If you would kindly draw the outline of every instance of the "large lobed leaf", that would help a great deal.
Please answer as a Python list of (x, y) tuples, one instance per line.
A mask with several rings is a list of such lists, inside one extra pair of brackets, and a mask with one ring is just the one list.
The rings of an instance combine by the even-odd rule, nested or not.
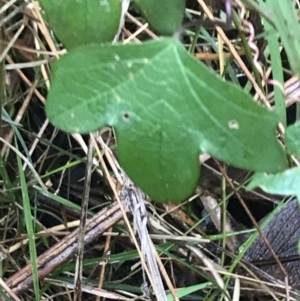
[(53, 80), (47, 103), (46, 111), (51, 122), (64, 131), (85, 133), (97, 130), (106, 125), (114, 127), (116, 131), (120, 161), (125, 170), (135, 183), (156, 200), (178, 202), (187, 197), (196, 186), (199, 174), (198, 157), (199, 153), (208, 153), (235, 166), (256, 171), (276, 172), (286, 167), (286, 158), (283, 150), (276, 140), (275, 133), (278, 120), (277, 116), (256, 103), (238, 87), (224, 81), (187, 53), (179, 41), (166, 38), (141, 44), (123, 45), (89, 45), (77, 48), (53, 64)]

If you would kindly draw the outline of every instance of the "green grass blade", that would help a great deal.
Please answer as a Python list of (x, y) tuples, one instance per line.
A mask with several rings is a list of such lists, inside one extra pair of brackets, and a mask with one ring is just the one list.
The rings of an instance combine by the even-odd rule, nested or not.
[[(22, 197), (24, 213), (26, 227), (29, 240), (30, 260), (32, 271), (34, 290), (35, 296), (35, 300), (40, 300), (39, 280), (38, 277), (37, 255), (36, 251), (35, 236), (33, 225), (33, 217), (31, 213), (31, 209), (27, 186), (25, 177), (24, 172), (22, 166), (21, 158), (17, 154), (17, 160), (19, 172), (21, 189), (22, 193)], [(18, 148), (17, 142), (16, 147)]]
[(297, 13), (294, 5), (295, 1), (269, 0), (265, 0), (266, 8), (270, 10), (274, 19), (274, 22), (288, 57), (292, 71), (297, 75), (300, 76), (300, 67), (299, 63), (300, 59), (300, 36), (299, 34), (300, 30), (300, 26), (298, 22)]

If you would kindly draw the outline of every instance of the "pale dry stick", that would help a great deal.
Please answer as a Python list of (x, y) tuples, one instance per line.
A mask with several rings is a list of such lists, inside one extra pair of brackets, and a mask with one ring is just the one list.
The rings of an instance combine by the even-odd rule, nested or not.
[[(21, 120), (28, 106), (32, 96), (36, 88), (38, 82), (36, 79), (29, 89), (28, 93), (21, 107), (18, 112), (16, 118), (15, 116), (14, 122), (18, 124)], [(12, 141), (14, 133), (13, 129), (12, 128), (6, 137), (6, 141), (9, 143)], [(8, 145), (9, 144), (4, 144), (6, 145), (3, 145), (2, 152), (1, 151), (2, 156), (4, 156), (6, 152)]]
[[(128, 37), (131, 37), (132, 35), (132, 34), (128, 29), (124, 28), (123, 29), (124, 34)], [(142, 43), (141, 42), (138, 38), (134, 37), (131, 39), (135, 41), (134, 42), (138, 43)]]
[(240, 290), (241, 290), (240, 286), (240, 282), (239, 278), (235, 278), (234, 290), (233, 291), (232, 301), (239, 301), (240, 299)]
[[(133, 16), (129, 13), (127, 11), (126, 17), (127, 15), (128, 20), (129, 19), (138, 26), (141, 27), (145, 26)], [(145, 31), (151, 38), (156, 39), (159, 37), (150, 30), (151, 29), (145, 28)]]
[[(201, 53), (197, 52), (199, 53), (195, 53), (194, 56), (198, 59), (202, 61), (206, 61), (217, 60), (221, 59), (219, 57), (219, 53), (199, 52)], [(232, 53), (230, 52), (223, 52), (223, 54), (224, 58), (228, 58), (232, 57)], [(244, 49), (242, 49), (237, 51), (238, 54), (241, 55), (245, 54), (245, 53)]]
[(38, 2), (35, 1), (35, 2), (28, 5), (28, 9), (30, 9), (33, 15), (39, 22), (37, 22), (37, 24), (48, 45), (50, 49), (56, 58), (59, 58), (59, 54), (51, 37), (43, 18), (42, 17), (40, 13), (40, 8)]
[(148, 27), (148, 23), (147, 23), (141, 27), (135, 32), (129, 36), (125, 41), (124, 39), (124, 44), (126, 44), (133, 40), (142, 32)]
[(224, 51), (223, 46), (224, 42), (219, 34), (217, 35), (218, 43), (218, 54), (219, 60), (220, 72), (221, 77), (223, 73), (225, 68), (224, 53)]
[[(107, 298), (113, 300), (120, 300), (127, 301), (125, 300), (131, 301), (129, 300), (133, 301), (134, 300), (130, 298), (130, 299), (123, 297), (123, 296), (116, 293), (112, 292), (106, 290), (93, 287), (92, 286), (82, 285), (82, 291), (86, 293), (94, 295), (100, 298), (100, 297)], [(62, 281), (50, 279), (44, 279), (48, 282), (47, 283), (61, 287), (66, 288), (73, 290), (75, 286), (70, 283)]]
[(199, 155), (199, 161), (201, 164), (204, 163), (212, 157), (208, 154), (206, 153), (202, 153), (204, 154)]
[[(18, 44), (18, 41), (17, 43), (11, 47), (14, 49), (22, 50), (22, 51), (38, 55), (53, 56), (55, 56), (56, 52), (59, 56), (65, 55), (66, 54), (66, 50), (65, 49), (59, 50), (54, 53), (52, 51), (40, 50), (33, 49), (22, 45)], [(1, 40), (0, 41), (0, 45), (8, 45), (9, 42)]]
[[(39, 131), (31, 146), (29, 150), (29, 155), (31, 156), (33, 153), (38, 143), (47, 127), (49, 123), (49, 119), (46, 119)], [(26, 161), (23, 166), (23, 170), (25, 170), (27, 165)], [(51, 145), (47, 146), (47, 150), (51, 147), (49, 146)]]
[(46, 64), (49, 63), (49, 59), (44, 59), (42, 60), (29, 62), (21, 63), (9, 64), (5, 66), (5, 70), (25, 69), (37, 67), (41, 66), (41, 67)]
[[(225, 34), (221, 27), (217, 26), (216, 25), (216, 29), (218, 33), (225, 43), (240, 66), (242, 70), (243, 70), (255, 89), (258, 94), (260, 98), (263, 102), (267, 102), (266, 98), (264, 94), (256, 82), (251, 73), (248, 69), (245, 64), (239, 56), (237, 51), (232, 44)], [(198, 2), (201, 6), (203, 10), (206, 14), (210, 20), (214, 21), (214, 17), (211, 12), (208, 8), (204, 1), (205, 0), (197, 0)]]
[(38, 182), (41, 186), (43, 189), (47, 190), (47, 188), (44, 184), (40, 178), (40, 177), (32, 165), (24, 155), (17, 149), (8, 142), (1, 137), (0, 136), (0, 141), (2, 141), (7, 147), (12, 149), (15, 153), (23, 159), (23, 161), (27, 162), (28, 167), (29, 167), (35, 176)]
[[(77, 142), (81, 147), (85, 154), (89, 153), (88, 152), (88, 148), (82, 136), (83, 135), (77, 134), (72, 134), (71, 136), (73, 137), (76, 142), (77, 140)], [(93, 158), (93, 164), (98, 167), (99, 165), (99, 164), (96, 158)], [(97, 171), (99, 174), (99, 175), (103, 176), (103, 174), (101, 170), (99, 169), (97, 169)]]
[[(139, 254), (142, 265), (154, 290), (156, 296), (160, 296), (159, 292), (156, 290), (156, 286), (154, 281), (151, 276), (152, 276), (148, 269), (145, 259), (137, 241), (132, 228), (126, 214), (124, 214), (124, 219), (129, 232), (137, 250)], [(107, 177), (109, 183), (120, 206), (123, 212), (124, 208), (116, 189), (115, 185), (109, 173), (105, 163), (101, 155), (100, 151), (97, 146), (96, 148), (100, 161), (101, 165), (103, 168)], [(173, 296), (175, 301), (179, 301), (174, 289), (174, 287), (172, 290), (172, 284), (169, 288)], [(92, 135), (90, 136), (94, 139)], [(96, 146), (96, 142), (95, 140), (95, 144)]]
[[(240, 275), (231, 273), (227, 271), (223, 268), (221, 266), (217, 266), (213, 261), (212, 263), (216, 272), (222, 275), (230, 276), (232, 278), (243, 280), (244, 280), (251, 283), (261, 285), (267, 289), (268, 289), (268, 287), (284, 289), (286, 288), (286, 285), (282, 283), (275, 283), (264, 281), (260, 279), (256, 278), (251, 278), (247, 276)], [(271, 290), (267, 290), (273, 298), (272, 300), (276, 301), (280, 301)], [(211, 269), (207, 267), (198, 267), (200, 268), (204, 271), (209, 272), (211, 271)], [(295, 299), (293, 299), (293, 300), (297, 301)]]
[(181, 241), (196, 243), (202, 244), (211, 242), (211, 240), (209, 239), (202, 238), (202, 237), (198, 235), (193, 237), (194, 236), (187, 236), (181, 235), (183, 236), (176, 235), (154, 234), (149, 234), (150, 237), (157, 240), (161, 240), (176, 241)]
[(0, 14), (4, 13), (8, 8), (14, 4), (17, 0), (10, 0), (10, 1), (3, 5), (0, 9)]
[(7, 285), (3, 280), (4, 279), (0, 278), (0, 286), (2, 286), (2, 287), (13, 300), (17, 301), (21, 301), (21, 300)]
[[(62, 224), (45, 230), (40, 231), (36, 233), (35, 234), (36, 237), (43, 236), (41, 235), (47, 234), (52, 235), (52, 233), (61, 231), (79, 226), (80, 222), (81, 221), (77, 220), (75, 221), (69, 222), (65, 225)], [(29, 240), (28, 238), (24, 238), (24, 239), (15, 244), (11, 246), (7, 249), (7, 253), (11, 254), (12, 253), (19, 249), (21, 247), (27, 244)]]
[[(52, 52), (56, 58), (59, 58), (59, 54), (51, 38), (43, 20), (39, 12), (37, 5), (28, 5), (27, 10), (28, 15), (32, 15), (40, 21), (41, 22), (37, 24), (37, 22), (33, 21), (33, 24), (37, 32), (37, 27), (39, 27)], [(43, 125), (39, 131), (37, 136), (34, 140), (30, 149), (30, 156), (34, 151), (35, 149), (38, 144), (40, 138), (41, 138), (49, 123), (50, 122), (47, 118)], [(43, 77), (45, 81), (48, 91), (50, 88), (50, 84), (48, 76), (44, 66), (42, 65), (41, 69)], [(35, 37), (35, 44), (38, 52), (40, 50), (40, 46), (37, 39)], [(94, 160), (95, 162), (96, 164), (96, 160)], [(26, 165), (24, 168), (25, 169)]]
[[(287, 100), (287, 106), (288, 106), (294, 103), (294, 102), (291, 101), (291, 99), (298, 99), (299, 102), (300, 96), (300, 82), (297, 76), (294, 76), (288, 80), (284, 83), (284, 89)], [(268, 99), (270, 103), (273, 103), (274, 101), (274, 92), (272, 92), (268, 95)]]
[[(38, 24), (38, 22), (32, 20), (33, 28), (35, 28), (37, 34), (39, 26), (40, 30), (43, 34), (45, 33), (48, 35), (45, 37), (46, 41), (49, 40), (49, 34), (48, 30), (43, 26), (45, 26), (45, 22)], [(44, 65), (42, 65), (41, 68), (41, 72), (44, 79), (46, 85), (49, 91), (50, 85), (50, 81)], [(41, 15), (35, 10), (36, 6), (33, 6), (31, 13), (40, 20), (41, 19)], [(41, 48), (39, 41), (35, 36), (34, 40), (35, 44), (35, 48), (38, 50), (42, 49)], [(58, 55), (56, 51), (55, 57), (58, 58), (60, 57)], [(30, 8), (30, 6), (28, 6), (28, 11)], [(41, 28), (42, 26), (42, 30)]]
[[(168, 275), (154, 246), (152, 241), (150, 239), (150, 243), (152, 247), (152, 249), (155, 255), (156, 260), (159, 266), (160, 270), (171, 293), (174, 297), (175, 300), (177, 300), (177, 296), (174, 288)], [(116, 175), (118, 174), (117, 169), (120, 170), (122, 169), (111, 151), (100, 136), (99, 138), (98, 136), (98, 141), (102, 147), (105, 151), (105, 155), (109, 162), (109, 163)], [(148, 232), (147, 231), (146, 235), (150, 237)], [(134, 215), (134, 212), (131, 213)], [(142, 237), (139, 238), (142, 240)], [(150, 260), (150, 258), (147, 259)], [(121, 183), (124, 181), (120, 182)]]
[[(210, 217), (218, 231), (222, 232), (221, 231), (221, 219), (222, 214), (221, 209), (217, 201), (217, 199), (207, 193), (201, 193), (201, 192), (198, 187), (197, 190), (198, 194), (199, 193), (201, 201), (205, 209), (210, 213)], [(232, 253), (236, 253), (237, 247), (238, 249), (239, 243), (236, 238), (237, 237), (233, 236), (231, 237), (227, 237), (226, 242), (226, 244), (228, 248)], [(226, 233), (230, 232), (234, 232), (234, 229), (233, 229), (229, 219), (227, 219), (226, 222), (226, 229), (223, 229), (227, 232)]]
[(121, 186), (123, 184), (123, 180), (119, 172), (120, 169), (121, 171), (121, 168), (116, 160), (113, 155), (111, 150), (110, 149), (103, 140), (101, 136), (99, 135), (97, 138), (98, 143), (100, 144), (103, 151), (114, 174), (115, 175), (118, 182)]
[(94, 151), (93, 142), (90, 138), (88, 149), (87, 160), (84, 181), (84, 187), (83, 196), (81, 204), (81, 210), (80, 223), (78, 231), (78, 240), (77, 238), (78, 246), (77, 251), (75, 272), (74, 281), (75, 288), (74, 295), (74, 301), (82, 301), (82, 288), (81, 290), (82, 284), (83, 265), (84, 255), (84, 240), (86, 229), (87, 215), (89, 199), (91, 182), (93, 163), (92, 164), (93, 158), (93, 153)]
[[(105, 276), (106, 264), (103, 264), (101, 267), (98, 284), (98, 289), (102, 289), (104, 281)], [(107, 235), (105, 242), (103, 253), (103, 256), (105, 256), (109, 250), (110, 245), (111, 241), (111, 235)], [(101, 301), (100, 296), (97, 296), (95, 300), (96, 301)], [(111, 227), (108, 231), (108, 233), (112, 232), (112, 228)]]
[[(201, 260), (211, 273), (213, 276), (217, 284), (224, 290), (225, 290), (225, 285), (223, 281), (216, 268), (216, 266), (214, 262), (210, 259), (206, 257), (202, 251), (198, 248), (192, 246), (186, 245), (186, 247), (190, 250)], [(228, 294), (223, 298), (227, 301), (229, 301), (228, 297), (226, 297), (230, 295)]]
[[(174, 234), (175, 232), (177, 236), (174, 237), (181, 237), (179, 236), (184, 234), (171, 224), (170, 224), (164, 220), (163, 219), (162, 215), (158, 215), (155, 211), (154, 216), (150, 215), (149, 218), (149, 226), (151, 226), (151, 228), (161, 232), (164, 233), (163, 236), (165, 235), (168, 236), (174, 236)], [(150, 234), (151, 239), (156, 237)], [(165, 215), (169, 213), (164, 213)], [(173, 229), (173, 233), (172, 231)]]
[[(211, 242), (211, 240), (203, 238), (197, 234), (194, 234), (197, 236), (186, 236), (174, 235), (170, 232), (166, 232), (167, 230), (165, 229), (166, 234), (149, 234), (150, 237), (156, 240), (178, 241), (182, 241), (194, 243), (207, 243)], [(69, 230), (70, 229), (78, 226), (80, 222), (79, 220), (74, 220), (76, 221), (69, 222), (65, 224), (61, 224), (35, 233), (36, 237), (43, 237), (54, 234), (61, 235), (67, 235), (70, 233)], [(126, 233), (112, 232), (104, 232), (101, 236), (124, 237), (129, 237)], [(18, 243), (8, 248), (8, 253), (15, 251), (15, 249), (19, 248)], [(27, 238), (24, 238), (20, 241), (23, 245), (27, 243)], [(1, 241), (1, 243), (11, 241), (17, 239), (6, 239), (8, 240)], [(69, 231), (61, 232), (64, 230), (68, 230)], [(13, 211), (11, 215), (15, 214)], [(28, 237), (25, 234), (24, 237)]]
[(154, 254), (159, 267), (161, 273), (170, 291), (172, 296), (174, 299), (174, 301), (180, 301), (177, 295), (175, 288), (172, 283), (170, 278), (167, 272), (157, 251), (152, 241), (153, 240), (150, 240), (152, 247), (153, 251), (154, 249)]
[(235, 0), (236, 4), (240, 9), (240, 11), (239, 16), (242, 21), (245, 17), (246, 13), (246, 8), (244, 4), (238, 0)]
[[(133, 183), (123, 171), (123, 178), (124, 182), (120, 193), (120, 197), (133, 216), (133, 220), (134, 230), (136, 231), (140, 241), (142, 256), (144, 257), (154, 282), (155, 286), (152, 288), (157, 292), (156, 297), (157, 299), (163, 301), (167, 301), (165, 292), (161, 277), (159, 271), (156, 258), (152, 255), (157, 252), (155, 252), (155, 248), (149, 236), (147, 228), (148, 216), (145, 204), (145, 196), (141, 190), (136, 186)], [(142, 288), (144, 295), (150, 298), (150, 294), (144, 269), (143, 272), (143, 276), (144, 282)], [(176, 291), (174, 295), (176, 296)]]
[[(289, 289), (286, 289), (286, 299), (288, 301), (290, 301), (290, 293)], [(286, 288), (289, 286), (288, 279), (288, 277), (285, 277), (285, 282)]]
[[(139, 255), (143, 266), (149, 278), (149, 280), (152, 286), (155, 287), (153, 284), (153, 280), (146, 264), (138, 243), (135, 236), (132, 228), (128, 219), (124, 206), (121, 201), (118, 193), (116, 189), (116, 185), (111, 177), (105, 162), (102, 156), (99, 148), (93, 135), (91, 133), (90, 136), (93, 141), (94, 139), (94, 146), (97, 152), (100, 162), (101, 165), (104, 170), (104, 174), (106, 175), (108, 182), (119, 205), (126, 225)], [(124, 182), (120, 183), (122, 185), (123, 183)]]
[[(0, 56), (0, 61), (4, 60), (7, 54), (21, 34), (25, 27), (24, 23), (23, 25), (22, 23), (20, 27), (18, 30), (14, 35), (7, 45), (5, 49), (3, 51)], [(7, 66), (4, 67), (7, 68)]]
[(14, 17), (17, 13), (21, 11), (24, 6), (25, 5), (27, 4), (24, 3), (22, 4), (18, 7), (17, 7), (8, 15), (0, 20), (0, 27), (1, 27), (7, 22)]
[[(20, 69), (16, 69), (17, 74), (18, 74), (28, 87), (31, 87), (32, 85), (32, 84)], [(34, 89), (34, 93), (38, 98), (44, 105), (46, 102), (46, 100), (42, 95), (37, 89)], [(9, 55), (8, 56), (7, 54), (6, 59), (10, 64), (13, 64), (13, 62)]]
[(187, 200), (177, 205), (173, 206), (172, 207), (170, 210), (170, 206), (166, 204), (164, 204), (164, 207), (168, 210), (162, 214), (161, 217), (163, 217), (173, 212), (173, 211), (180, 210), (180, 207), (184, 206), (190, 202), (190, 199)]
[[(251, 277), (238, 274), (232, 273), (226, 270), (222, 267), (218, 265), (214, 262), (212, 260), (212, 265), (213, 265), (216, 272), (222, 275), (230, 276), (232, 278), (237, 278), (243, 280), (244, 280), (257, 284), (262, 284), (265, 286), (270, 286), (274, 288), (276, 287), (278, 288), (285, 289), (286, 287), (284, 283), (283, 282), (279, 283), (274, 283), (265, 281), (258, 278), (251, 278)], [(202, 266), (201, 269), (204, 271), (209, 272), (210, 270), (210, 268)], [(279, 300), (275, 298), (276, 301), (280, 301)], [(200, 266), (198, 265), (196, 266), (200, 268)]]
[(188, 12), (195, 15), (200, 16), (201, 16), (201, 12), (193, 10), (193, 9), (186, 8), (186, 12)]
[(122, 3), (122, 8), (121, 15), (120, 19), (119, 26), (118, 30), (113, 40), (113, 44), (114, 43), (118, 42), (121, 32), (122, 29), (125, 23), (125, 17), (128, 11), (129, 6), (130, 4), (130, 0), (123, 0)]

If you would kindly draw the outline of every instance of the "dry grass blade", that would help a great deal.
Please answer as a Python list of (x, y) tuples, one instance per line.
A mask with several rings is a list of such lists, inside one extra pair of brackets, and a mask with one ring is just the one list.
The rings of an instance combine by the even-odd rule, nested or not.
[[(134, 228), (138, 235), (141, 245), (141, 251), (144, 258), (149, 268), (151, 278), (154, 285), (153, 288), (155, 292), (156, 296), (159, 300), (167, 300), (161, 277), (159, 272), (157, 263), (154, 255), (156, 251), (153, 246), (147, 230), (147, 213), (145, 203), (145, 199), (142, 192), (136, 187), (128, 177), (124, 173), (124, 181), (120, 196), (122, 200), (126, 205), (130, 211), (133, 215), (134, 221)], [(150, 291), (147, 282), (145, 271), (143, 271), (143, 276), (144, 280), (143, 285), (143, 291), (144, 295), (150, 299)], [(174, 295), (175, 301), (177, 298), (175, 293)]]

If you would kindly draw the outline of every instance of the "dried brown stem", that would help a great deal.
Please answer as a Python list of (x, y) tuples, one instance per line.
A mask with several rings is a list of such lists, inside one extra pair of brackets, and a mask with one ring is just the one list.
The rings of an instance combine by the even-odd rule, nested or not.
[[(77, 241), (78, 233), (78, 228), (62, 240), (40, 256), (39, 256), (37, 260), (39, 279), (43, 279), (56, 268), (71, 258), (76, 253), (78, 245)], [(111, 227), (120, 220), (122, 219), (122, 213), (117, 202), (115, 202), (102, 210), (93, 217), (87, 221), (86, 227), (86, 231), (84, 239), (85, 244), (89, 244), (102, 234), (105, 231)], [(6, 282), (7, 286), (15, 293), (18, 294), (28, 289), (32, 284), (32, 277), (31, 266), (28, 265), (10, 277)]]

